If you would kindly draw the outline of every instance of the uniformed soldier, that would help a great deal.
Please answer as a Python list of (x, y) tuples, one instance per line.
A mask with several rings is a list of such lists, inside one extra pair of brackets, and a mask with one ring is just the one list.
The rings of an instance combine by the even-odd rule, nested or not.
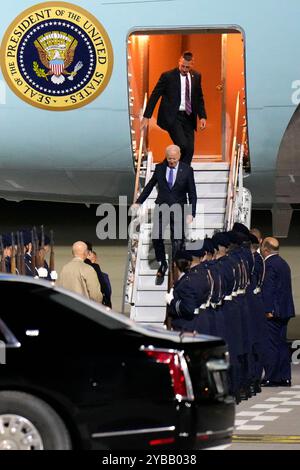
[(200, 272), (190, 272), (190, 268), (192, 260), (192, 256), (185, 251), (179, 251), (175, 256), (175, 263), (180, 273), (179, 277), (174, 286), (173, 291), (166, 296), (167, 302), (169, 305), (169, 314), (172, 319), (171, 323), (173, 328), (177, 330), (181, 330), (193, 332), (194, 330), (194, 325), (195, 315), (198, 315), (200, 306), (205, 303), (209, 295), (210, 289), (206, 276), (203, 275), (200, 283)]

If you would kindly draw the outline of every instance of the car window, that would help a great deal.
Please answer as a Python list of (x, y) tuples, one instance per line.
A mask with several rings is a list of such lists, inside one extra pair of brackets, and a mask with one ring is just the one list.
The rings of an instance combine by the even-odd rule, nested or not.
[(21, 344), (28, 343), (33, 336), (43, 342), (44, 346), (48, 344), (70, 342), (71, 338), (75, 342), (99, 342), (100, 338), (108, 338), (110, 332), (125, 328), (123, 323), (83, 302), (51, 287), (46, 287), (36, 284), (17, 282), (8, 282), (2, 281), (0, 285), (0, 295), (6, 296), (8, 307), (1, 310), (0, 316), (16, 337)]

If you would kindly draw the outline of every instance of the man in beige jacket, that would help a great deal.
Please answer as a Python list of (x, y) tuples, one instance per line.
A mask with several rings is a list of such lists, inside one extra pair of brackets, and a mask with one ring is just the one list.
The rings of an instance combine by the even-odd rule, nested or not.
[(73, 259), (63, 267), (59, 277), (58, 285), (61, 287), (82, 295), (90, 299), (100, 303), (102, 302), (102, 296), (98, 279), (95, 270), (90, 266), (84, 263), (88, 253), (87, 246), (83, 241), (78, 241), (73, 244), (72, 249)]

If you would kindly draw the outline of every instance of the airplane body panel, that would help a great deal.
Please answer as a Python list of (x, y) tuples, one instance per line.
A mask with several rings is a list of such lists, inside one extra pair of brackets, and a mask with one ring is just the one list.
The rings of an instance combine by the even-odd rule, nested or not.
[[(275, 9), (273, 0), (255, 1), (250, 4), (242, 4), (236, 0), (221, 1), (187, 0), (144, 1), (114, 0), (98, 2), (89, 0), (75, 2), (70, 5), (82, 7), (100, 21), (109, 37), (114, 55), (112, 73), (106, 88), (92, 101), (82, 107), (65, 111), (52, 111), (35, 107), (20, 99), (5, 83), (5, 78), (1, 74), (2, 100), (0, 107), (0, 196), (19, 200), (26, 198), (89, 202), (108, 200), (116, 202), (120, 193), (132, 197), (134, 174), (129, 116), (128, 93), (127, 42), (129, 34), (135, 31), (176, 31), (193, 30), (199, 32), (203, 29), (209, 30), (238, 29), (244, 34), (248, 133), (252, 173), (245, 181), (245, 185), (252, 191), (253, 203), (269, 207), (274, 203), (277, 156), (281, 141), (297, 105), (292, 98), (300, 84), (293, 84), (299, 78), (298, 48), (300, 4), (297, 0), (290, 1), (288, 8), (283, 4), (277, 4)], [(18, 15), (27, 8), (38, 6), (39, 2), (14, 0), (4, 6), (1, 17), (0, 32), (1, 37)]]

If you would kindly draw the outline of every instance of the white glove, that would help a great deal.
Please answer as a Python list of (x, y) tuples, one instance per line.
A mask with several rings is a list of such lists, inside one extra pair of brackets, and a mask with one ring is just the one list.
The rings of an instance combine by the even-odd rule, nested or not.
[(46, 278), (48, 276), (48, 272), (46, 268), (42, 267), (40, 268), (37, 269), (37, 270), (39, 278)]
[(51, 280), (56, 281), (58, 279), (58, 275), (56, 271), (54, 269), (50, 274)]
[(165, 298), (168, 305), (170, 305), (170, 304), (174, 297), (173, 293), (173, 289), (172, 287), (169, 293), (166, 293), (166, 294)]

